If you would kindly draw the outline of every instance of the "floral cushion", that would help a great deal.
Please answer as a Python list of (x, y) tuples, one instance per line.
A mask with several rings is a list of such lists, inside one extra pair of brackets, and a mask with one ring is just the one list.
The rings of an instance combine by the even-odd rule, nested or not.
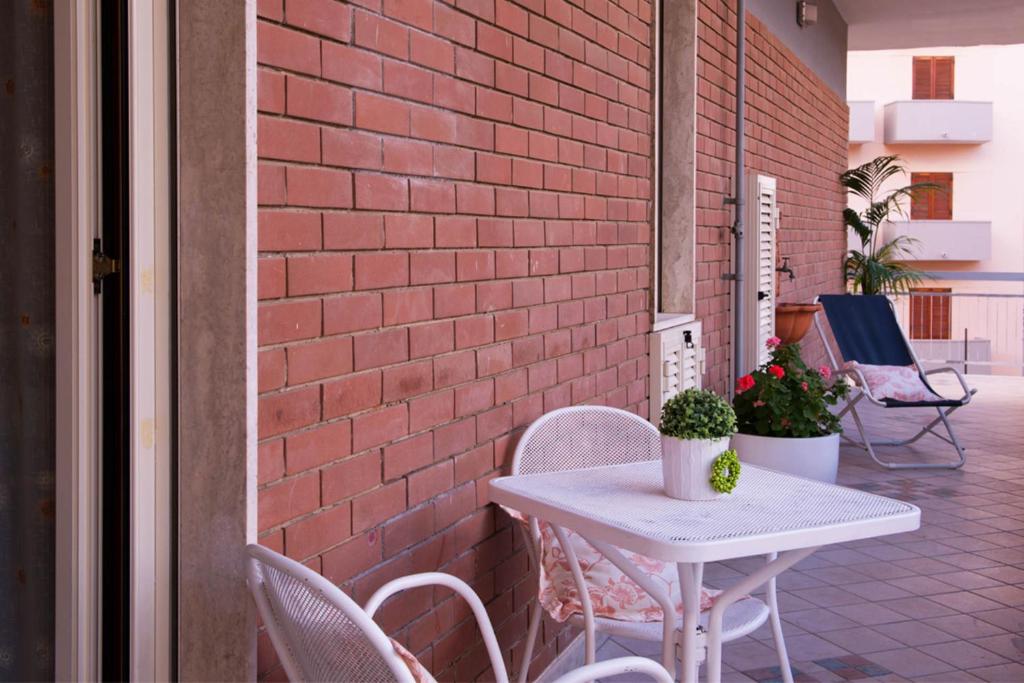
[(436, 683), (435, 679), (429, 671), (422, 665), (420, 661), (398, 642), (393, 639), (390, 639), (393, 647), (397, 655), (401, 658), (411, 674), (416, 683)]
[[(566, 530), (566, 535), (575, 553), (584, 576), (595, 616), (631, 622), (659, 622), (663, 620), (663, 612), (660, 606), (651, 596), (580, 536), (571, 530)], [(583, 613), (576, 584), (568, 561), (550, 525), (540, 521), (541, 548), (539, 602), (556, 621), (563, 622), (573, 615)], [(639, 554), (621, 550), (626, 559), (646, 573), (655, 583), (665, 587), (674, 603), (677, 619), (684, 615), (676, 565), (651, 559)], [(710, 609), (716, 596), (722, 592), (702, 588), (700, 608), (702, 612)], [(513, 518), (526, 525), (527, 519), (515, 510), (506, 510)]]
[(855, 368), (861, 372), (872, 396), (880, 400), (886, 398), (909, 403), (913, 402), (941, 400), (941, 398), (929, 389), (922, 380), (917, 370), (911, 366), (875, 365), (860, 364), (854, 361), (844, 364), (844, 369), (849, 370)]

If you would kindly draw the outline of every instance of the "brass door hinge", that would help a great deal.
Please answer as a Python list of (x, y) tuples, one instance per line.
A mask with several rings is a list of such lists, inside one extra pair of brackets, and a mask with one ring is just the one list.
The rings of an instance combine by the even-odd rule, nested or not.
[(95, 295), (101, 293), (102, 289), (102, 282), (106, 277), (120, 272), (120, 265), (119, 261), (103, 253), (100, 239), (94, 239), (93, 243), (92, 260), (93, 265), (92, 270), (92, 280)]

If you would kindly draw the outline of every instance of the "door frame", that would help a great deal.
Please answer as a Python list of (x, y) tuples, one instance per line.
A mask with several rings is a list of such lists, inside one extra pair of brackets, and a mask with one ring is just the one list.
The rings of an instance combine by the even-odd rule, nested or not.
[(130, 665), (133, 680), (169, 680), (174, 677), (172, 657), (174, 560), (173, 491), (174, 454), (173, 361), (176, 352), (173, 334), (173, 270), (171, 110), (172, 76), (170, 0), (128, 0), (129, 202), (130, 237), (128, 251), (131, 260), (129, 298), (130, 475)]
[[(173, 522), (174, 422), (173, 249), (171, 147), (171, 0), (129, 0), (129, 95), (130, 261), (130, 443), (130, 669), (133, 679), (168, 680), (174, 676), (174, 527)], [(55, 111), (57, 448), (56, 593), (55, 672), (58, 680), (99, 679), (100, 625), (100, 446), (99, 379), (101, 375), (98, 303), (92, 289), (92, 239), (99, 235), (100, 198), (99, 173), (98, 25), (97, 3), (54, 2), (55, 58)]]
[(57, 680), (96, 680), (99, 676), (99, 540), (98, 304), (91, 287), (91, 244), (99, 232), (97, 59), (97, 16), (95, 3), (54, 3), (55, 99), (56, 318), (55, 325), (56, 374), (56, 500), (55, 673)]

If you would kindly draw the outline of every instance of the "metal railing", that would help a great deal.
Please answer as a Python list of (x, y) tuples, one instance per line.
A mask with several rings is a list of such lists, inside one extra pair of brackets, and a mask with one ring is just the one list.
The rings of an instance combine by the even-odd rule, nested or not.
[(899, 320), (922, 364), (929, 368), (939, 365), (953, 365), (966, 374), (1024, 375), (1024, 294), (976, 293), (957, 293), (945, 291), (916, 291), (893, 298)]

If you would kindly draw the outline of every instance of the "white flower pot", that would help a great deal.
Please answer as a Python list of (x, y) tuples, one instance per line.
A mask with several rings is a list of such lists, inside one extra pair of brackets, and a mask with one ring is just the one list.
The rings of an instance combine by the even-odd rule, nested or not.
[(729, 438), (709, 440), (684, 440), (662, 434), (661, 438), (664, 487), (666, 494), (674, 498), (685, 500), (710, 500), (722, 495), (713, 489), (710, 483), (711, 467), (715, 459), (729, 448)]
[(758, 466), (829, 483), (836, 483), (839, 454), (840, 434), (836, 433), (824, 436), (801, 438), (775, 437), (745, 434), (735, 434), (732, 438), (731, 447), (736, 451), (741, 463), (748, 463)]

